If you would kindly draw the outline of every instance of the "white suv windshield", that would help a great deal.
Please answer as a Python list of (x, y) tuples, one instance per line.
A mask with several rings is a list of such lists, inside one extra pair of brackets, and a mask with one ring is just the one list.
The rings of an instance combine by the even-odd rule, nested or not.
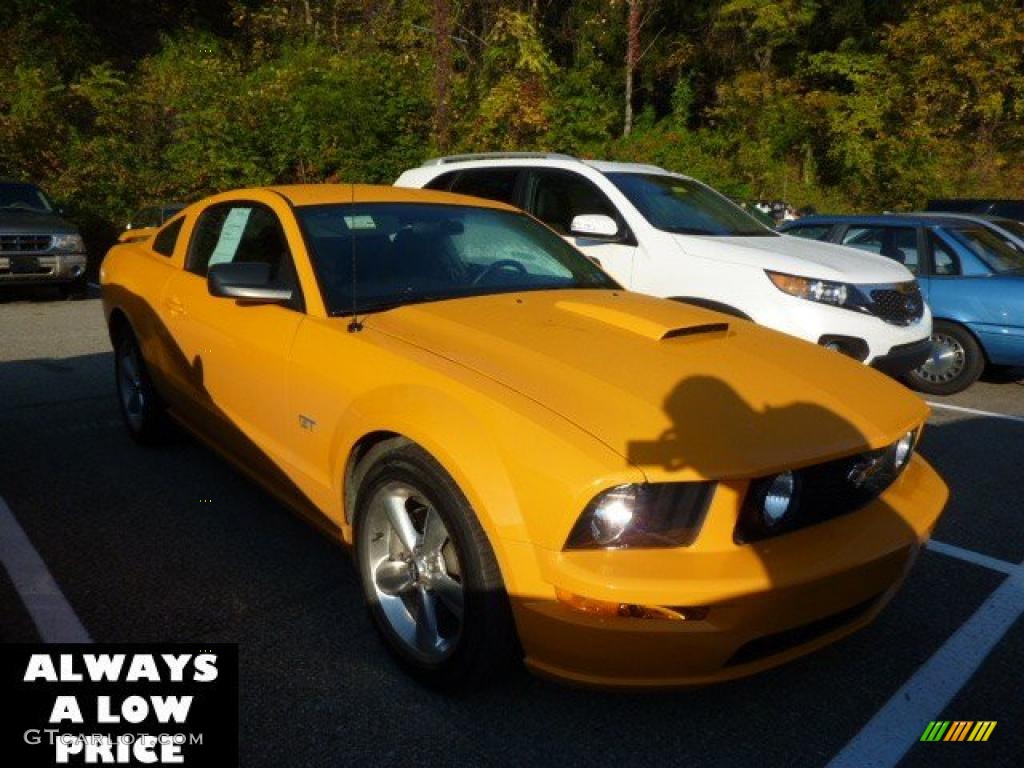
[(612, 183), (623, 193), (652, 226), (671, 233), (713, 236), (776, 236), (777, 234), (763, 225), (725, 197), (695, 180), (660, 174), (618, 173), (606, 174)]

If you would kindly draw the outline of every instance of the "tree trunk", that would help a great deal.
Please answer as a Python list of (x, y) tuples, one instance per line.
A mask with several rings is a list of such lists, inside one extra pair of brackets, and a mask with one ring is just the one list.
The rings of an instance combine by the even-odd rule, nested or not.
[(433, 126), (433, 137), (438, 150), (444, 152), (449, 148), (451, 135), (450, 120), (451, 85), (453, 73), (453, 64), (451, 30), (451, 0), (434, 0), (433, 11), (434, 58), (435, 62), (434, 85), (435, 96)]
[(623, 136), (627, 137), (631, 134), (633, 119), (633, 94), (634, 74), (640, 55), (641, 0), (626, 0), (627, 8), (627, 44), (625, 62), (625, 102)]

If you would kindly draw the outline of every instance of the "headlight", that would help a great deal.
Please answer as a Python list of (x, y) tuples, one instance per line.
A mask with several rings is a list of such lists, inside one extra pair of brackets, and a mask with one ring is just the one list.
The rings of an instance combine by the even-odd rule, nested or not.
[(52, 250), (75, 252), (82, 252), (85, 250), (83, 238), (77, 234), (59, 234), (52, 237)]
[(597, 495), (587, 506), (567, 538), (565, 549), (604, 549), (668, 547), (686, 546), (692, 543), (700, 529), (713, 492), (714, 483), (665, 483), (661, 484), (640, 484), (616, 486)]
[(851, 293), (850, 289), (846, 284), (785, 274), (766, 270), (766, 274), (774, 285), (780, 290), (788, 294), (799, 298), (840, 307), (846, 305)]

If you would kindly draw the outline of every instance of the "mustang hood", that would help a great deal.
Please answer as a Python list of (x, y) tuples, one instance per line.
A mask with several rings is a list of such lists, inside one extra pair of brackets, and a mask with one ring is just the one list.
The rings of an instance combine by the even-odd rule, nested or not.
[(618, 452), (627, 462), (643, 469), (649, 478), (718, 479), (755, 476), (888, 444), (923, 421), (928, 411), (922, 401), (894, 382), (834, 352), (714, 312), (627, 292), (577, 291), (530, 292), (444, 301), (403, 307), (366, 318), (366, 327), (396, 337), (474, 370), (547, 407)]

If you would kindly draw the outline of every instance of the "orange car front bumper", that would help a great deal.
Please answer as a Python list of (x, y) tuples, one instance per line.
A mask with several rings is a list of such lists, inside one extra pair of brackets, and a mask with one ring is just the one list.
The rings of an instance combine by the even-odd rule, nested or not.
[[(753, 545), (735, 545), (730, 538), (736, 516), (710, 514), (700, 541), (688, 549), (603, 552), (557, 552), (535, 549), (541, 576), (554, 593), (512, 598), (527, 665), (536, 672), (580, 684), (622, 687), (651, 687), (697, 685), (731, 679), (772, 667), (834, 641), (869, 623), (892, 597), (934, 527), (948, 497), (947, 487), (927, 463), (916, 456), (899, 481), (874, 503), (857, 512)], [(630, 605), (691, 608), (698, 619), (678, 620), (607, 615), (581, 610), (556, 594)]]

